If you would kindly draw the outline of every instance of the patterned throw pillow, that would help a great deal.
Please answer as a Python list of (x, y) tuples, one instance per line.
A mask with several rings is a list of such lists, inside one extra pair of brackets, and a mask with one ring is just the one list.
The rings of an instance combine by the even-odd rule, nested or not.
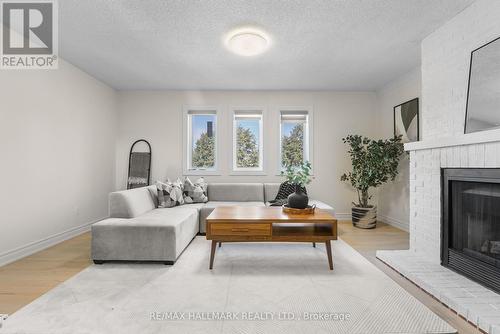
[(194, 184), (187, 176), (184, 181), (184, 190), (183, 194), (185, 203), (204, 203), (208, 201), (207, 192), (207, 184), (203, 177), (197, 179)]
[[(296, 185), (292, 184), (287, 181), (286, 181), (281, 184), (280, 185), (278, 192), (275, 199), (270, 201), (272, 207), (273, 206), (281, 206), (288, 203), (288, 196), (293, 193), (295, 192)], [(300, 187), (303, 193), (307, 195), (307, 191), (305, 187)]]
[(184, 204), (183, 191), (183, 187), (182, 183), (180, 179), (175, 182), (170, 182), (169, 180), (165, 183), (159, 181), (158, 180), (156, 184), (158, 192), (158, 208), (168, 208)]

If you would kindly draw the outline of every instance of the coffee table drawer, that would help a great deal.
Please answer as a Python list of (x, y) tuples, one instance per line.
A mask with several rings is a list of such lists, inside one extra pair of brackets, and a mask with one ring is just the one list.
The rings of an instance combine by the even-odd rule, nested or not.
[(213, 223), (211, 226), (211, 235), (216, 236), (244, 236), (248, 235), (259, 236), (271, 236), (271, 224), (250, 224), (252, 223), (244, 224), (216, 223)]

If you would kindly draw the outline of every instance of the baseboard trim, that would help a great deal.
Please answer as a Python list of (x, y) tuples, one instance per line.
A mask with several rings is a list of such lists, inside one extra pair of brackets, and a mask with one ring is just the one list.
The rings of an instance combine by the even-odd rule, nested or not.
[(344, 221), (345, 220), (349, 220), (349, 222), (352, 218), (351, 213), (335, 213), (335, 218), (338, 220)]
[(0, 254), (0, 267), (18, 260), (50, 247), (64, 241), (79, 235), (86, 232), (90, 231), (90, 226), (96, 222), (106, 218), (105, 217), (70, 229), (53, 235), (17, 248)]
[(378, 214), (378, 220), (388, 224), (405, 231), (408, 232), (409, 232), (409, 224), (408, 222), (404, 222), (394, 218), (384, 215)]

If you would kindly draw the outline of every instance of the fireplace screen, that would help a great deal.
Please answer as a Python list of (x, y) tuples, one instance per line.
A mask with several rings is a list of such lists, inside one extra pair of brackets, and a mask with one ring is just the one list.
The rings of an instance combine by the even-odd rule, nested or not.
[(452, 198), (452, 232), (451, 248), (464, 253), (479, 260), (500, 268), (500, 184), (472, 182), (454, 181), (451, 186)]
[(443, 169), (443, 194), (442, 259), (442, 264), (461, 273), (496, 291), (500, 291), (500, 169)]

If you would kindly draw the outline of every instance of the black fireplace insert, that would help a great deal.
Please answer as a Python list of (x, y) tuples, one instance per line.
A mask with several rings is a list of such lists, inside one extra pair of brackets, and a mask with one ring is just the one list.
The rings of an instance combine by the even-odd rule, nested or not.
[(442, 265), (462, 274), (495, 291), (500, 293), (500, 169), (475, 168), (451, 168), (442, 170), (442, 210), (441, 259)]

